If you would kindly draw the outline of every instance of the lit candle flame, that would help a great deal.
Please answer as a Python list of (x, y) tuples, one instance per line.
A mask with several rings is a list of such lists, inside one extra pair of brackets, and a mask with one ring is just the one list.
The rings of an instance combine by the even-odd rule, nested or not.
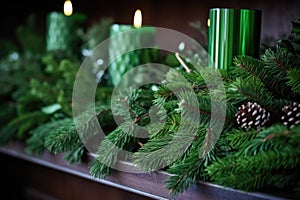
[(140, 28), (142, 25), (142, 16), (141, 9), (140, 11), (139, 9), (135, 11), (134, 20), (134, 27), (136, 28)]
[(73, 9), (72, 4), (70, 0), (66, 0), (64, 3), (64, 13), (67, 17), (68, 16), (72, 15)]
[(210, 27), (210, 19), (207, 19), (207, 26)]

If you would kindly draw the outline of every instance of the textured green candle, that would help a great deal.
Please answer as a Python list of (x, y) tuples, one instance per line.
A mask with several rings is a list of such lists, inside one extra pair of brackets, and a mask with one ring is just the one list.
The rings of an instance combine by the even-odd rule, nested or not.
[(47, 51), (55, 51), (57, 50), (71, 52), (71, 53), (75, 51), (79, 52), (81, 50), (79, 49), (78, 49), (80, 45), (80, 38), (78, 34), (77, 35), (78, 29), (83, 28), (82, 26), (84, 23), (86, 19), (85, 15), (77, 13), (70, 16), (66, 16), (62, 13), (58, 12), (52, 12), (48, 14), (47, 19), (47, 28), (46, 43), (46, 47)]
[(222, 69), (227, 69), (233, 64), (233, 60), (236, 55), (247, 55), (255, 57), (259, 56), (260, 37), (261, 31), (261, 11), (257, 10), (242, 9), (220, 8), (211, 8), (209, 15), (210, 22), (208, 38), (208, 53), (211, 59), (211, 63), (210, 64), (217, 68)]
[[(155, 31), (154, 27), (146, 27), (136, 28), (131, 25), (127, 25), (113, 24), (110, 29), (110, 35), (115, 37), (111, 37), (109, 43), (109, 48), (110, 62), (109, 71), (111, 84), (115, 86), (117, 85), (123, 75), (129, 70), (134, 67), (139, 65), (141, 60), (140, 56), (142, 50), (137, 50), (142, 48), (145, 43), (151, 43), (154, 38)], [(123, 53), (123, 52), (131, 51), (127, 53)], [(128, 30), (131, 32), (127, 34)], [(134, 30), (134, 32), (131, 31)]]

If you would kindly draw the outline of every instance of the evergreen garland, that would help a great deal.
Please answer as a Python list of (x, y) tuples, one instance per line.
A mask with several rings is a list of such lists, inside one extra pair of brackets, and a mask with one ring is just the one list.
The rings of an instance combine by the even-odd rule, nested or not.
[[(266, 49), (259, 59), (248, 56), (236, 56), (231, 71), (220, 71), (226, 92), (226, 98), (211, 99), (211, 95), (218, 96), (221, 91), (218, 84), (207, 85), (205, 80), (216, 81), (219, 73), (214, 69), (206, 68), (200, 73), (195, 70), (187, 72), (174, 61), (174, 56), (168, 55), (165, 61), (176, 67), (167, 74), (166, 79), (155, 91), (149, 86), (137, 89), (128, 88), (129, 92), (119, 94), (118, 98), (112, 99), (113, 108), (109, 107), (111, 88), (99, 88), (96, 98), (96, 116), (91, 115), (91, 110), (82, 113), (76, 120), (83, 120), (77, 128), (72, 117), (71, 96), (73, 83), (80, 59), (52, 53), (37, 58), (29, 54), (26, 48), (26, 56), (22, 57), (28, 73), (33, 72), (28, 66), (38, 66), (32, 79), (23, 79), (5, 87), (1, 94), (18, 105), (13, 105), (14, 111), (7, 109), (6, 113), (11, 115), (8, 125), (1, 129), (0, 143), (3, 144), (13, 138), (26, 140), (28, 154), (42, 154), (45, 149), (54, 154), (65, 153), (64, 157), (70, 164), (82, 162), (86, 151), (77, 129), (87, 132), (94, 130), (94, 118), (107, 129), (105, 137), (100, 141), (93, 161), (89, 163), (90, 174), (96, 178), (104, 178), (111, 174), (111, 169), (120, 159), (134, 163), (137, 168), (145, 172), (149, 172), (162, 168), (171, 175), (165, 181), (165, 187), (175, 196), (187, 190), (192, 184), (196, 184), (200, 181), (208, 181), (224, 186), (247, 191), (262, 191), (267, 188), (286, 189), (292, 193), (300, 194), (300, 175), (298, 171), (300, 164), (300, 125), (286, 126), (281, 120), (284, 106), (295, 104), (299, 106), (300, 88), (300, 47), (300, 18), (292, 22), (293, 26), (290, 39), (279, 41), (275, 48)], [(237, 122), (235, 117), (239, 106), (252, 101), (260, 105), (270, 113), (270, 120), (263, 127), (244, 129)], [(17, 70), (22, 69), (21, 62), (13, 63), (17, 71), (5, 69), (5, 59), (0, 66), (7, 76), (19, 77)], [(211, 107), (217, 107), (226, 105), (226, 116), (215, 115), (212, 119)], [(157, 52), (144, 51), (144, 62), (159, 60)], [(223, 119), (225, 123), (219, 139), (213, 134), (217, 126)], [(86, 48), (91, 48), (95, 42), (86, 40)], [(114, 124), (113, 113), (121, 124)], [(150, 134), (145, 138), (138, 138), (139, 134)], [(5, 85), (10, 78), (6, 77), (1, 85)], [(154, 116), (158, 121), (152, 123), (150, 118)], [(132, 154), (122, 154), (123, 149)], [(109, 20), (100, 25), (108, 26)], [(186, 79), (178, 78), (178, 73)], [(20, 33), (26, 30), (20, 28)], [(7, 95), (13, 91), (13, 96)], [(21, 42), (25, 45), (26, 39)]]
[[(207, 171), (214, 182), (226, 186), (248, 191), (256, 191), (266, 187), (276, 186), (277, 188), (280, 182), (280, 188), (293, 188), (298, 181), (299, 183), (299, 174), (295, 173), (299, 164), (299, 139), (300, 135), (298, 126), (288, 131), (283, 125), (275, 125), (258, 132), (257, 132), (254, 138), (250, 140), (240, 142), (238, 141), (232, 143), (241, 143), (237, 146), (236, 153), (213, 163), (207, 167)], [(243, 132), (236, 132), (237, 135), (244, 134)]]
[(26, 152), (31, 155), (42, 155), (46, 149), (44, 144), (47, 137), (52, 131), (60, 128), (61, 127), (67, 125), (65, 124), (69, 122), (69, 119), (64, 119), (61, 119), (50, 121), (41, 125), (34, 129), (30, 130), (28, 139), (26, 141)]
[[(90, 128), (93, 132), (95, 130), (90, 127), (94, 127), (94, 120), (92, 120), (93, 116), (90, 119), (79, 124), (82, 127), (76, 127), (73, 119), (69, 118), (65, 118), (54, 123), (55, 126), (58, 123), (60, 123), (60, 126), (56, 127), (45, 136), (42, 135), (44, 141), (43, 146), (50, 152), (56, 154), (62, 153), (66, 153), (64, 157), (70, 164), (75, 163), (80, 163), (84, 160), (85, 147), (82, 141), (78, 132), (78, 129), (84, 130), (88, 133)], [(96, 107), (97, 113), (97, 119), (102, 125), (108, 129), (111, 127), (115, 127), (110, 109), (106, 106), (101, 105)], [(90, 112), (89, 110), (77, 117), (86, 119), (85, 115), (90, 116)], [(38, 137), (43, 132), (36, 132), (40, 134), (38, 135), (36, 134), (33, 136)], [(48, 126), (54, 125), (50, 123)], [(34, 139), (32, 135), (32, 140)]]
[[(44, 137), (44, 142), (43, 144), (45, 149), (54, 154), (59, 154), (64, 153), (64, 158), (69, 164), (82, 163), (84, 159), (85, 148), (77, 132), (73, 119), (69, 118), (70, 119), (64, 119), (63, 125), (60, 126), (49, 132), (47, 136)], [(30, 148), (30, 146), (27, 147)]]
[[(138, 126), (148, 124), (149, 122), (149, 117), (147, 114), (148, 110), (152, 104), (153, 94), (150, 89), (133, 89), (129, 88), (129, 92), (130, 96), (122, 93), (120, 94), (119, 98), (111, 99), (115, 102), (111, 104), (115, 106), (116, 113), (114, 113), (123, 123), (120, 125), (106, 136), (101, 142), (98, 148), (95, 156), (95, 160), (91, 162), (89, 166), (91, 175), (97, 178), (103, 178), (110, 174), (111, 170), (111, 167), (117, 164), (118, 158), (121, 155), (124, 160), (129, 159), (127, 155), (119, 154), (124, 150), (131, 152), (133, 152), (141, 146), (139, 145), (145, 142), (143, 139), (138, 139), (136, 136), (138, 128)], [(129, 102), (126, 102), (128, 98)]]
[[(221, 71), (226, 91), (226, 111), (225, 126), (217, 143), (210, 144), (208, 139), (210, 135), (208, 127), (211, 116), (210, 110), (212, 103), (219, 104), (210, 100), (209, 92), (218, 93), (218, 88), (214, 86), (207, 86), (201, 74), (196, 71), (189, 73), (181, 70), (177, 71), (185, 76), (193, 90), (184, 89), (188, 86), (179, 80), (177, 76), (169, 72), (165, 81), (154, 94), (153, 104), (158, 108), (164, 108), (165, 112), (159, 110), (157, 114), (161, 119), (166, 119), (162, 127), (160, 123), (154, 123), (148, 126), (149, 140), (137, 148), (130, 160), (141, 170), (147, 172), (163, 168), (172, 175), (165, 181), (166, 187), (175, 196), (183, 192), (193, 184), (197, 184), (201, 180), (213, 182), (221, 185), (246, 191), (256, 191), (263, 190), (269, 187), (289, 190), (295, 192), (299, 185), (299, 174), (296, 169), (299, 165), (299, 125), (289, 128), (281, 123), (282, 107), (299, 101), (299, 74), (300, 63), (299, 55), (285, 47), (279, 45), (275, 48), (266, 50), (259, 59), (248, 56), (236, 56), (232, 70), (228, 72)], [(235, 116), (238, 107), (249, 101), (258, 103), (270, 113), (270, 121), (258, 130), (254, 129), (243, 129), (236, 123)], [(91, 173), (94, 177), (103, 178), (110, 174), (110, 167), (118, 160), (118, 152), (110, 151), (106, 153), (111, 144), (103, 142), (99, 147), (99, 154), (102, 158), (94, 161), (91, 166)], [(115, 131), (108, 135), (104, 141), (108, 138), (121, 148), (128, 146), (135, 147), (137, 139), (131, 137), (132, 131), (126, 128), (128, 136), (118, 127)], [(192, 115), (187, 122), (181, 122), (185, 109), (201, 113), (200, 123), (190, 145), (186, 145), (186, 141), (190, 136), (186, 133), (194, 126), (189, 126), (189, 120), (194, 120)], [(181, 100), (193, 93), (197, 95), (198, 105), (187, 105)], [(172, 157), (180, 147), (187, 147), (177, 156)], [(185, 124), (184, 132), (177, 133), (181, 124)], [(171, 144), (174, 139), (178, 140), (177, 146)], [(203, 153), (202, 145), (210, 151)], [(131, 126), (125, 122), (119, 126)], [(108, 165), (101, 163), (103, 158)], [(207, 74), (212, 73), (213, 70), (208, 70)], [(212, 81), (214, 76), (208, 76)], [(176, 95), (172, 92), (176, 90)]]

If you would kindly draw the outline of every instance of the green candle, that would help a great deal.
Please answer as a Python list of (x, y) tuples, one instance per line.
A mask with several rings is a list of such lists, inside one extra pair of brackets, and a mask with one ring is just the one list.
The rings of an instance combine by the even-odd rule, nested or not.
[(140, 24), (131, 25), (121, 24), (113, 24), (110, 29), (109, 52), (110, 63), (108, 71), (110, 76), (111, 84), (115, 86), (117, 85), (121, 78), (127, 71), (140, 64), (141, 64), (141, 53), (143, 46), (149, 43), (153, 42), (154, 37), (155, 33), (155, 27), (143, 26), (141, 28), (141, 20), (136, 20), (135, 17), (135, 21), (138, 21)]
[(242, 9), (220, 8), (211, 8), (209, 16), (210, 22), (209, 31), (208, 38), (209, 36), (208, 45), (208, 53), (211, 59), (213, 66), (220, 69), (228, 69), (233, 64), (233, 60), (236, 55), (247, 55), (255, 57), (259, 56), (260, 37), (261, 31), (261, 11), (257, 10)]
[(70, 16), (67, 16), (62, 13), (58, 12), (52, 12), (48, 14), (47, 19), (47, 26), (46, 43), (46, 47), (47, 51), (64, 51), (74, 53), (72, 52), (78, 51), (79, 53), (80, 38), (77, 33), (78, 29), (82, 28), (82, 26), (85, 21), (85, 16), (82, 14), (76, 13)]

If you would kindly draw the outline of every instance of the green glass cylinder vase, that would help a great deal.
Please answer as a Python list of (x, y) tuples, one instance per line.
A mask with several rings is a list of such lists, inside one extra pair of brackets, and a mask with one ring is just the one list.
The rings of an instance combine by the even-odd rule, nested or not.
[(260, 41), (261, 35), (261, 22), (262, 12), (259, 10), (242, 9), (224, 8), (212, 8), (209, 12), (209, 18), (210, 24), (208, 30), (208, 53), (210, 57), (209, 61), (210, 61), (209, 65), (211, 65), (219, 69), (223, 69), (228, 70), (233, 64), (233, 60), (235, 56), (240, 55), (247, 55), (258, 58), (259, 56)]

